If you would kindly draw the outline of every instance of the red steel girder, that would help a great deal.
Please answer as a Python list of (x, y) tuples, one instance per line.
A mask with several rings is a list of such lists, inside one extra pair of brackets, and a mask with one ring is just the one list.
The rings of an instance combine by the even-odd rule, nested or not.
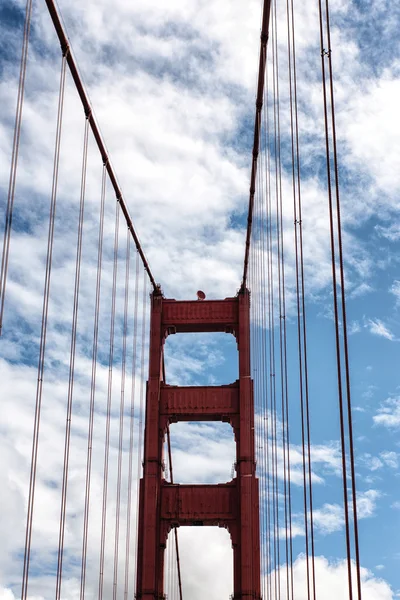
[(182, 421), (217, 421), (230, 422), (233, 417), (239, 413), (239, 381), (232, 384), (221, 386), (186, 386), (184, 387), (162, 384), (160, 392), (160, 415), (164, 417), (170, 423)]

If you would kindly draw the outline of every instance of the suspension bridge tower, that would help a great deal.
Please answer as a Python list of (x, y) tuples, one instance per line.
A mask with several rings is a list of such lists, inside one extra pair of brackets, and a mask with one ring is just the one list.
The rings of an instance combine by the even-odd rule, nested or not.
[[(160, 290), (153, 292), (151, 299), (149, 374), (147, 389), (143, 476), (140, 483), (137, 580), (136, 597), (142, 600), (161, 600), (164, 596), (164, 555), (168, 533), (173, 527), (208, 525), (223, 527), (229, 531), (233, 548), (234, 600), (260, 600), (260, 558), (258, 481), (255, 475), (254, 416), (253, 385), (250, 375), (250, 295), (247, 289), (242, 288), (236, 297), (216, 300), (178, 301), (164, 298)], [(168, 483), (163, 477), (163, 446), (168, 424), (181, 421), (228, 421), (233, 427), (236, 445), (236, 476), (232, 481), (213, 485), (185, 485)], [(168, 386), (163, 378), (163, 347), (166, 337), (172, 333), (224, 332), (235, 335), (238, 349), (239, 379), (231, 385), (196, 387)]]

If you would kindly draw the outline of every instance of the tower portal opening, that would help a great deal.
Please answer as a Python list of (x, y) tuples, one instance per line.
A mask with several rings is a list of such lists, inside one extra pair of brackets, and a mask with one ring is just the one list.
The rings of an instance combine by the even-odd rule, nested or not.
[(167, 337), (164, 347), (166, 382), (171, 385), (218, 385), (232, 383), (238, 379), (238, 360), (236, 339), (233, 335), (221, 332), (213, 333), (178, 333)]
[[(182, 582), (183, 598), (189, 598), (193, 600), (218, 600), (222, 598), (229, 599), (233, 589), (233, 554), (229, 532), (225, 529), (211, 526), (189, 527), (182, 526), (177, 529)], [(178, 578), (174, 529), (168, 535), (165, 557), (164, 570), (165, 592), (169, 600), (175, 599), (179, 600)]]
[[(173, 475), (174, 483), (207, 484), (224, 483), (236, 476), (235, 468), (236, 458), (236, 448), (232, 426), (228, 423), (218, 422), (180, 422), (170, 424), (170, 433)], [(170, 475), (168, 449), (164, 447), (165, 477), (170, 482)]]

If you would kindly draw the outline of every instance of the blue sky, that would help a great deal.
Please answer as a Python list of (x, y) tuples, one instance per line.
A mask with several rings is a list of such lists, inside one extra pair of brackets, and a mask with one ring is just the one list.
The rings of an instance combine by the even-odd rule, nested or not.
[[(157, 3), (97, 0), (58, 2), (80, 68), (135, 225), (157, 280), (168, 297), (193, 298), (200, 288), (211, 298), (233, 296), (240, 285), (248, 194), (261, 9), (260, 2), (176, 0), (160, 7)], [(330, 3), (344, 238), (357, 479), (361, 507), (360, 522), (361, 561), (364, 571), (364, 600), (389, 600), (400, 596), (398, 535), (399, 519), (400, 400), (399, 357), (400, 326), (399, 211), (400, 121), (397, 115), (400, 97), (400, 7), (386, 1), (334, 2)], [(6, 310), (7, 332), (0, 342), (1, 378), (6, 402), (0, 430), (1, 500), (8, 517), (1, 520), (0, 535), (8, 544), (0, 553), (0, 600), (17, 597), (21, 565), (15, 559), (22, 547), (32, 408), (44, 262), (60, 60), (58, 43), (44, 4), (35, 2), (28, 69)], [(331, 292), (317, 9), (317, 2), (295, 3), (306, 276), (313, 469), (320, 482), (315, 484), (317, 573), (321, 600), (342, 597), (344, 545), (339, 474), (338, 421)], [(50, 316), (41, 490), (37, 540), (46, 572), (52, 563), (58, 506), (59, 479), (52, 485), (45, 471), (56, 472), (62, 462), (58, 442), (64, 410), (75, 244), (84, 117), (69, 77), (67, 84)], [(229, 427), (189, 424), (171, 427), (176, 472), (186, 481), (224, 481), (230, 479), (235, 447)], [(90, 360), (90, 338), (95, 276), (98, 202), (101, 167), (91, 140), (87, 189), (87, 216), (84, 237), (79, 370), (74, 437), (82, 446), (87, 414), (85, 396)], [(232, 382), (237, 375), (234, 338), (225, 335), (167, 339), (167, 376), (170, 383), (215, 384)], [(293, 290), (293, 226), (290, 173), (287, 158), (289, 113), (284, 14), (286, 3), (278, 3), (284, 212), (288, 289), (289, 362), (293, 457), (300, 451)], [(0, 4), (0, 205), (6, 203), (24, 2), (5, 0)], [(226, 532), (181, 530), (186, 592), (195, 600), (204, 596), (204, 582), (219, 580), (209, 599), (230, 595), (231, 551)], [(107, 382), (107, 300), (110, 292), (114, 207), (111, 192), (106, 205), (105, 284), (102, 307), (100, 389), (103, 401)], [(52, 579), (38, 568), (31, 585), (35, 598), (52, 596)], [(65, 589), (66, 598), (76, 598), (76, 573), (72, 565)], [(80, 515), (79, 482), (73, 488), (71, 514)], [(79, 546), (78, 527), (71, 525), (68, 552)], [(300, 600), (304, 597), (302, 557), (296, 564)], [(301, 526), (294, 540), (296, 556), (305, 551)], [(300, 486), (294, 486), (298, 523), (301, 519)], [(100, 486), (101, 463), (97, 460), (95, 484)], [(202, 541), (208, 540), (209, 554), (200, 553)], [(123, 321), (118, 317), (117, 328), (119, 340)], [(76, 469), (83, 459), (77, 452)]]

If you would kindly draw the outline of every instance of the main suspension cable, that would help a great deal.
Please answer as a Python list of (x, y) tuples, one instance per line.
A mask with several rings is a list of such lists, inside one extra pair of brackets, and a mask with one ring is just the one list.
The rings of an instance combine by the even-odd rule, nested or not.
[(269, 26), (271, 7), (271, 0), (264, 0), (263, 8), (262, 27), (260, 39), (260, 47), (259, 62), (258, 79), (256, 103), (256, 110), (254, 126), (254, 136), (252, 156), (252, 162), (250, 183), (249, 200), (247, 223), (247, 229), (245, 247), (244, 267), (243, 271), (242, 288), (246, 288), (248, 270), (249, 254), (250, 250), (254, 203), (254, 197), (256, 188), (257, 166), (260, 143), (261, 117), (263, 101), (266, 62), (267, 46), (269, 31)]
[(86, 115), (88, 115), (89, 124), (90, 126), (116, 196), (117, 201), (123, 213), (126, 223), (150, 280), (154, 290), (158, 289), (157, 285), (141, 245), (126, 204), (114, 170), (112, 166), (108, 152), (94, 116), (94, 112), (87, 93), (84, 87), (75, 59), (71, 50), (69, 41), (66, 32), (62, 23), (54, 0), (45, 0), (48, 9), (61, 45), (62, 50), (68, 50), (67, 57), (67, 62), (78, 93)]

